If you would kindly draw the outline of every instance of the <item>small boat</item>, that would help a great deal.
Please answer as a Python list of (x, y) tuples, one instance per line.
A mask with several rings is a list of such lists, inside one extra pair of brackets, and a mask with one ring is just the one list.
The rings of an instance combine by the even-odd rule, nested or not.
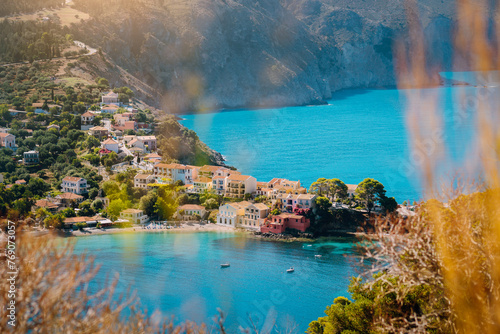
[(222, 267), (220, 268), (225, 268), (230, 267), (230, 264), (228, 263), (223, 264), (219, 265)]
[(289, 273), (293, 273), (294, 272), (294, 268), (292, 266), (291, 268), (286, 270), (288, 274)]
[(317, 254), (316, 253), (315, 258), (322, 258), (322, 255)]

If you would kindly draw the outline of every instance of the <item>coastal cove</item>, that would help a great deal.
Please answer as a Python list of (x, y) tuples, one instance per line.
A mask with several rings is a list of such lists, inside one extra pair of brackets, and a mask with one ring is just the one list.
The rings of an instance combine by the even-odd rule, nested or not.
[[(366, 178), (374, 178), (383, 183), (389, 196), (394, 196), (398, 202), (419, 200), (424, 197), (419, 174), (419, 157), (412, 154), (409, 148), (409, 135), (406, 114), (409, 103), (406, 95), (409, 91), (394, 89), (360, 89), (340, 91), (334, 94), (328, 105), (319, 105), (251, 110), (247, 109), (183, 115), (182, 124), (195, 131), (203, 142), (224, 155), (227, 164), (238, 168), (242, 173), (256, 177), (258, 181), (268, 181), (276, 176), (299, 181), (307, 188), (320, 177), (340, 179), (348, 184), (357, 184)], [(423, 95), (438, 96), (443, 112), (443, 137), (449, 148), (441, 167), (444, 175), (452, 175), (456, 163), (462, 163), (465, 155), (471, 150), (471, 139), (474, 133), (474, 114), (459, 102), (459, 97), (475, 96), (480, 88), (472, 86), (446, 86), (419, 90)], [(426, 122), (425, 106), (422, 104), (422, 122)], [(446, 79), (454, 78), (453, 74), (447, 73)], [(468, 78), (462, 75), (458, 78), (463, 81)]]
[[(311, 321), (322, 315), (326, 305), (330, 305), (337, 296), (346, 295), (350, 277), (357, 275), (357, 265), (350, 256), (356, 254), (355, 239), (341, 238), (322, 240), (310, 243), (290, 242), (275, 242), (257, 239), (242, 233), (220, 231), (214, 232), (180, 233), (163, 232), (145, 233), (121, 233), (74, 238), (76, 254), (86, 251), (95, 258), (96, 262), (101, 268), (90, 288), (95, 290), (115, 274), (119, 274), (117, 294), (124, 292), (130, 287), (137, 292), (142, 304), (150, 314), (156, 311), (167, 317), (174, 314), (176, 322), (191, 320), (213, 326), (213, 317), (218, 315), (218, 308), (227, 315), (226, 323), (227, 333), (237, 333), (239, 326), (250, 327), (249, 314), (259, 330), (275, 324), (282, 329), (295, 328), (292, 333), (303, 333)], [(227, 262), (231, 264), (230, 268), (221, 269), (220, 264)], [(289, 274), (285, 270), (293, 266), (296, 272)], [(317, 253), (323, 256), (319, 259), (314, 257)]]

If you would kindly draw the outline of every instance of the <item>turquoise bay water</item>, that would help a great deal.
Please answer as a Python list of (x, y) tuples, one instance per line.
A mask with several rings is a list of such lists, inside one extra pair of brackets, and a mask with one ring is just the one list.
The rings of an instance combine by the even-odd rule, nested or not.
[[(75, 252), (79, 253), (87, 249), (101, 267), (92, 289), (95, 289), (115, 273), (119, 273), (118, 293), (126, 291), (129, 286), (135, 290), (149, 313), (159, 311), (163, 316), (176, 315), (176, 321), (190, 320), (211, 325), (219, 307), (227, 316), (226, 323), (229, 333), (237, 333), (239, 326), (250, 328), (249, 315), (258, 329), (264, 329), (275, 324), (283, 331), (287, 328), (295, 328), (294, 333), (304, 333), (310, 321), (324, 315), (323, 311), (338, 296), (345, 295), (350, 276), (356, 275), (354, 260), (344, 255), (355, 254), (352, 240), (341, 239), (310, 244), (273, 242), (254, 239), (231, 233), (164, 233), (111, 234), (76, 238)], [(231, 268), (221, 269), (220, 263), (230, 262)], [(296, 272), (289, 274), (284, 271), (293, 265)], [(315, 259), (314, 254), (323, 254), (322, 259)]]
[[(406, 93), (413, 92), (394, 89), (374, 90), (347, 90), (335, 93), (328, 105), (279, 108), (256, 110), (237, 110), (222, 112), (184, 115), (182, 124), (197, 132), (201, 140), (226, 157), (228, 164), (237, 167), (242, 173), (254, 176), (259, 181), (268, 181), (276, 176), (300, 181), (307, 187), (320, 177), (338, 178), (349, 184), (356, 184), (368, 177), (375, 178), (385, 185), (388, 195), (393, 196), (400, 202), (407, 200), (418, 200), (423, 197), (419, 171), (421, 159), (410, 152), (406, 111), (409, 104)], [(421, 90), (425, 96), (439, 96), (439, 106), (442, 112), (445, 131), (442, 136), (449, 148), (444, 161), (440, 163), (444, 176), (454, 175), (454, 169), (472, 149), (471, 137), (474, 132), (474, 106), (479, 87), (464, 87), (443, 87)], [(420, 101), (412, 104), (420, 111), (419, 121), (425, 124), (429, 121), (425, 97)], [(494, 88), (496, 95), (499, 88)]]

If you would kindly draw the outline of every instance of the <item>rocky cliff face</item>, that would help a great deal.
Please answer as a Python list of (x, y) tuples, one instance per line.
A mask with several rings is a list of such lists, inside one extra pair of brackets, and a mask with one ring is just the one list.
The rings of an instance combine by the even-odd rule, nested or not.
[[(105, 10), (91, 21), (78, 37), (92, 44), (98, 44), (118, 64), (152, 88), (151, 96), (158, 92), (164, 97), (156, 103), (172, 112), (224, 108), (253, 107), (321, 103), (330, 98), (333, 91), (346, 88), (387, 86), (395, 84), (395, 61), (393, 55), (394, 40), (405, 35), (408, 24), (403, 0), (276, 0), (195, 0), (182, 2), (141, 0), (115, 10)], [(418, 4), (421, 24), (432, 48), (429, 54), (436, 64), (448, 65), (451, 58), (450, 34), (453, 28), (454, 1), (420, 0)]]

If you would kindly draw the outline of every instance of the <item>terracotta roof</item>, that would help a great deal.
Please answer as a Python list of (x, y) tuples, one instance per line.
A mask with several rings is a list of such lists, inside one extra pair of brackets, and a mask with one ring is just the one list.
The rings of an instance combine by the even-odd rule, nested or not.
[(211, 172), (213, 173), (222, 167), (219, 166), (206, 165), (204, 165), (206, 166), (201, 167), (199, 171), (202, 172)]
[(235, 181), (244, 181), (250, 178), (252, 176), (244, 175), (236, 175), (232, 174), (228, 176), (228, 180)]
[(147, 179), (153, 175), (150, 174), (139, 174), (135, 175), (134, 179)]
[(226, 203), (226, 204), (231, 206), (237, 209), (244, 209), (249, 206), (253, 204), (253, 203), (247, 201), (243, 201), (241, 202), (234, 202)]
[(161, 156), (155, 153), (151, 153), (144, 157), (144, 159), (161, 159)]
[(27, 182), (23, 179), (15, 181), (15, 184), (26, 184)]
[(259, 209), (262, 210), (268, 210), (269, 208), (268, 206), (262, 203), (254, 203), (253, 205)]
[(83, 196), (82, 196), (72, 193), (66, 192), (68, 193), (59, 194), (61, 195), (56, 196), (56, 198), (61, 199), (68, 199), (72, 200), (83, 199)]
[(317, 195), (315, 194), (297, 194), (299, 195), (291, 194), (279, 194), (278, 196), (279, 198), (296, 199), (311, 200), (315, 197), (317, 197)]
[(63, 177), (63, 181), (76, 182), (80, 181), (83, 178), (79, 177), (72, 177), (68, 176), (64, 178)]
[(105, 107), (102, 107), (101, 110), (114, 109), (119, 109), (119, 107), (113, 104), (109, 105)]
[(37, 108), (42, 108), (44, 103), (34, 103), (33, 102), (32, 107)]
[(121, 212), (122, 213), (140, 213), (144, 212), (142, 210), (134, 209), (127, 209)]
[(88, 111), (86, 112), (80, 116), (84, 117), (92, 117), (95, 115), (91, 112)]
[(358, 185), (346, 184), (346, 185), (348, 189), (348, 191), (355, 191), (357, 189)]
[(102, 143), (103, 145), (112, 144), (118, 144), (118, 142), (117, 142), (111, 138), (109, 138), (103, 142)]
[(108, 129), (104, 127), (98, 126), (90, 128), (90, 131), (108, 131)]
[(194, 182), (198, 182), (205, 183), (212, 182), (212, 179), (208, 177), (200, 176), (196, 178), (192, 181)]
[(113, 92), (114, 91), (111, 91), (104, 96), (109, 97), (118, 97), (118, 94)]
[(179, 212), (181, 210), (205, 210), (205, 208), (204, 207), (200, 205), (190, 204), (186, 204), (186, 205), (181, 206), (178, 208)]
[(213, 180), (218, 179), (224, 179), (227, 177), (223, 176), (215, 176), (214, 175)]
[(154, 166), (154, 167), (172, 169), (177, 169), (182, 170), (191, 169), (190, 167), (180, 164), (170, 163), (172, 164), (159, 163)]
[(50, 201), (46, 199), (36, 200), (35, 205), (36, 207), (45, 208), (57, 208), (58, 206), (57, 204), (53, 203)]
[(94, 219), (90, 217), (69, 217), (71, 218), (66, 218), (64, 221), (64, 223), (85, 223), (89, 221), (94, 221)]
[(8, 136), (13, 136), (14, 138), (14, 135), (7, 133), (0, 133), (0, 137), (3, 138), (7, 137)]
[(300, 215), (297, 215), (289, 213), (282, 213), (279, 215), (273, 217), (277, 217), (285, 219), (289, 218), (296, 219), (301, 219), (304, 217)]
[(138, 136), (137, 138), (142, 141), (151, 140), (156, 140), (156, 137), (154, 136)]
[(135, 138), (129, 142), (128, 145), (133, 145), (139, 142), (141, 142), (136, 138)]

